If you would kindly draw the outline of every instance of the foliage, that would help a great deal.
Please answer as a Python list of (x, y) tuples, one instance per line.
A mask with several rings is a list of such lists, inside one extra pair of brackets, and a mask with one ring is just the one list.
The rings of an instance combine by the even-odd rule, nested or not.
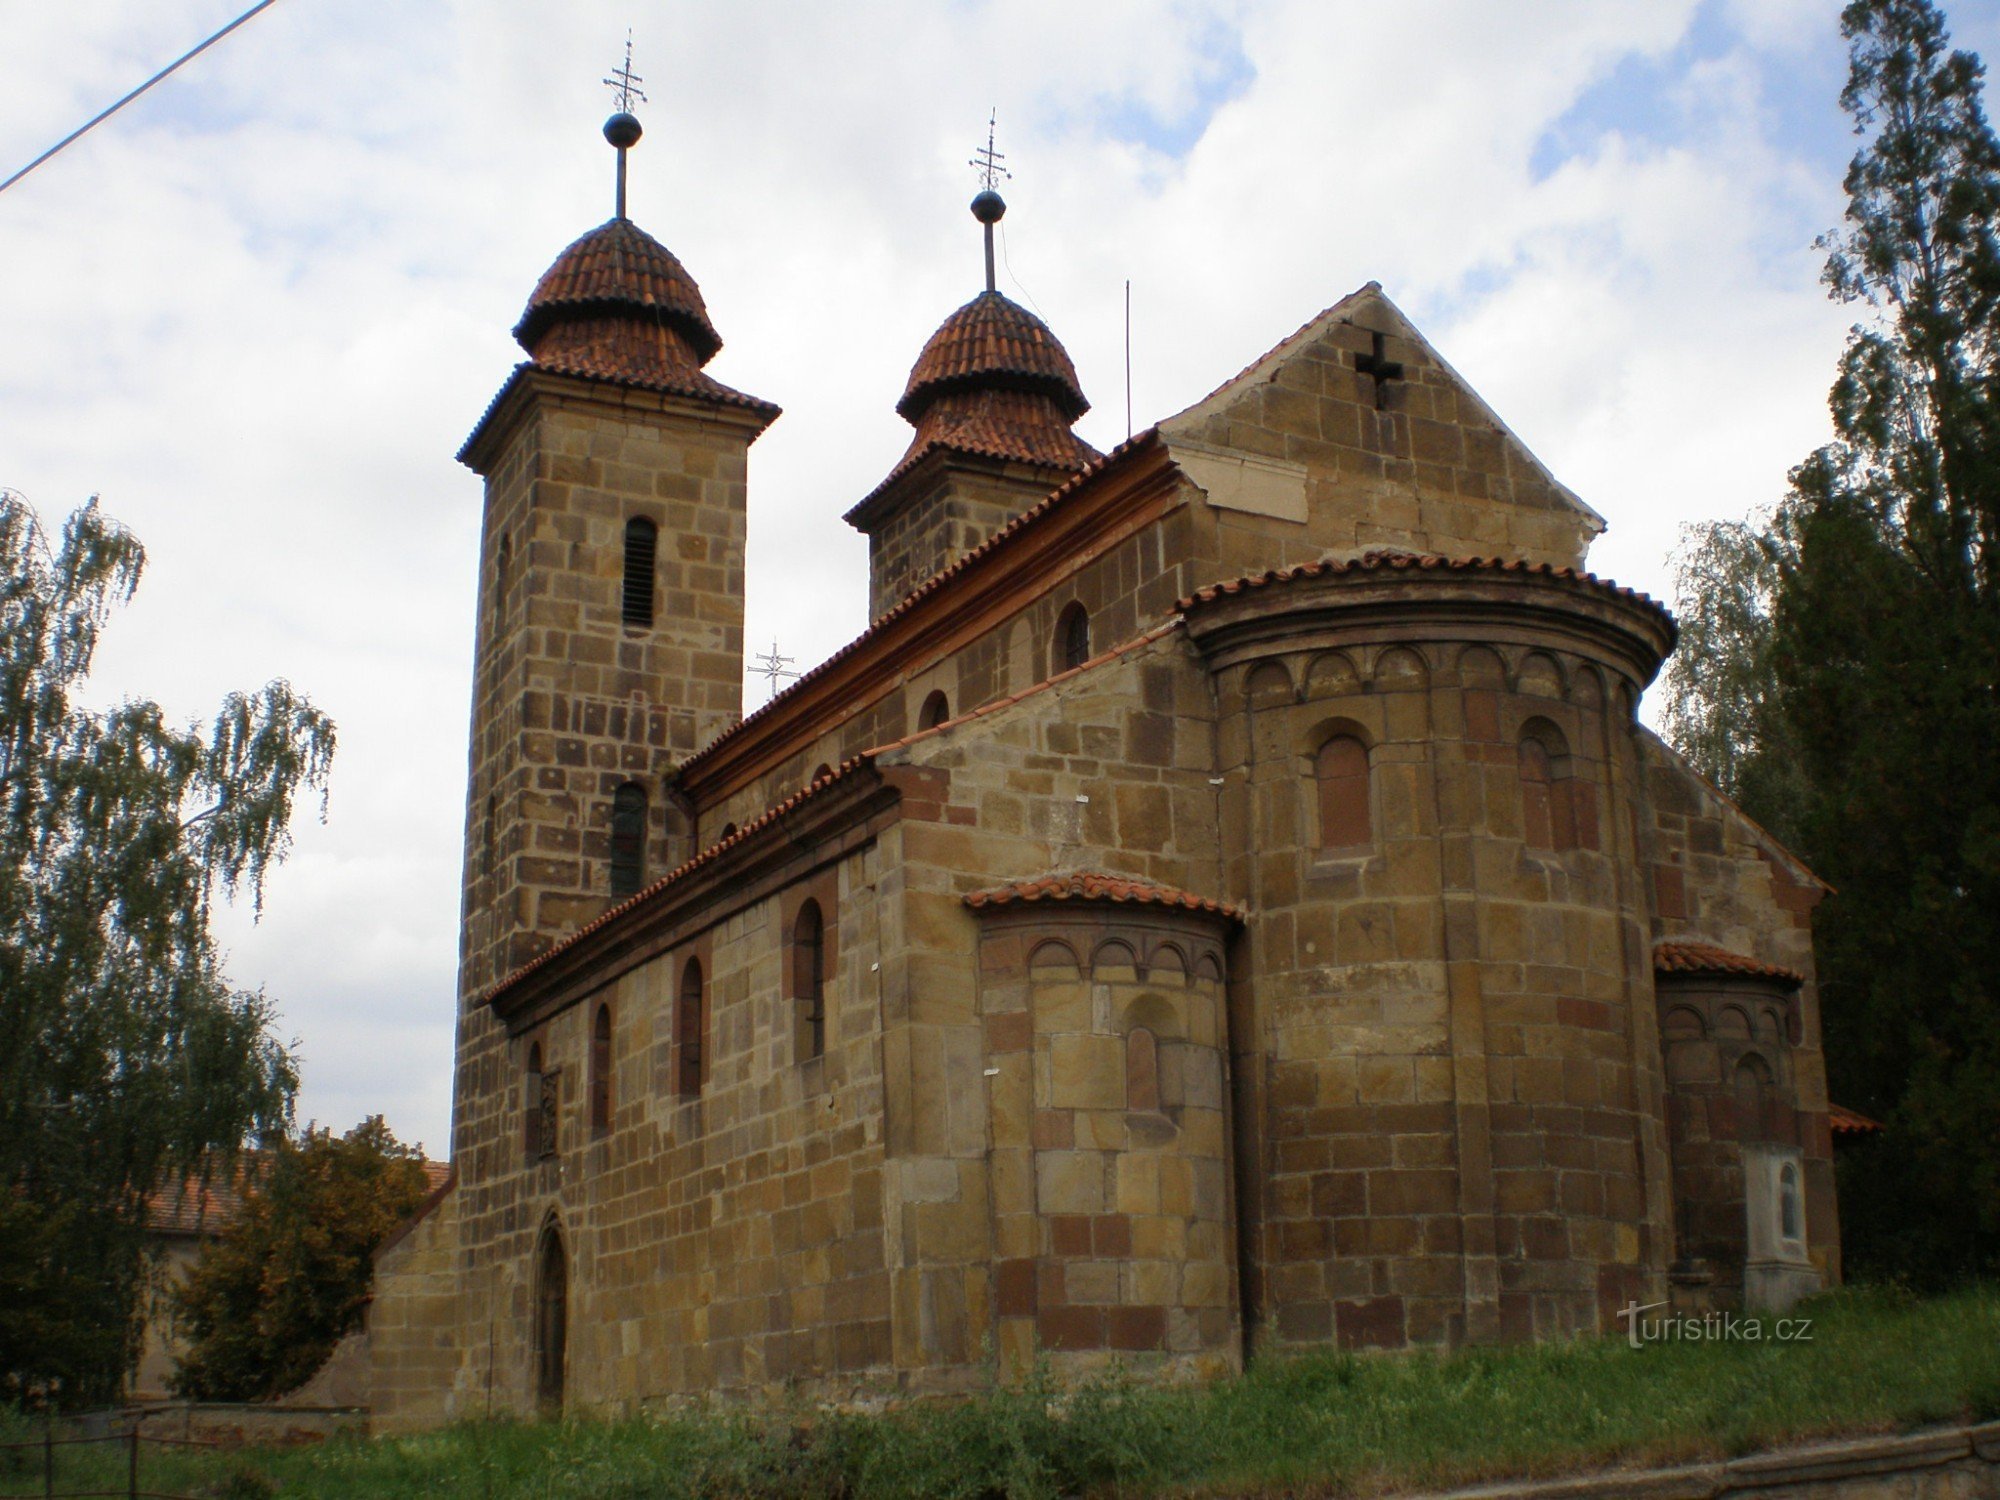
[(172, 725), (157, 704), (133, 699), (98, 713), (76, 703), (108, 614), (137, 589), (145, 556), (138, 540), (88, 504), (70, 517), (54, 549), (20, 497), (0, 490), (0, 1206), (0, 1400), (57, 1390), (64, 1402), (108, 1399), (131, 1361), (147, 1258), (140, 1220), (147, 1190), (227, 1160), (252, 1135), (284, 1124), (296, 1083), (291, 1059), (270, 1034), (271, 1008), (263, 996), (229, 989), (206, 923), (212, 893), (245, 890), (260, 901), (266, 871), (285, 854), (295, 794), (324, 786), (335, 739), (331, 722), (282, 681), (226, 700), (210, 728)]
[(177, 1325), (189, 1336), (186, 1352), (173, 1378), (177, 1393), (198, 1400), (255, 1400), (279, 1396), (309, 1380), (341, 1337), (357, 1325), (372, 1282), (372, 1255), (388, 1234), (417, 1208), (428, 1190), (420, 1154), (398, 1142), (378, 1115), (340, 1136), (309, 1128), (299, 1140), (283, 1138), (257, 1162), (237, 1220), (218, 1238), (205, 1245), (184, 1283), (171, 1293)]
[(1689, 649), (1670, 669), (1668, 731), (1694, 764), (1781, 835), (1836, 889), (1817, 914), (1824, 1030), (1835, 1096), (1888, 1124), (1884, 1137), (1843, 1165), (1842, 1209), (1852, 1269), (1933, 1281), (2000, 1268), (2000, 1137), (1990, 1127), (2000, 1074), (2000, 702), (2000, 149), (1982, 111), (1979, 60), (1951, 49), (1941, 14), (1928, 0), (1852, 0), (1842, 16), (1852, 67), (1842, 101), (1865, 140), (1845, 180), (1850, 200), (1844, 227), (1823, 239), (1831, 294), (1862, 309), (1829, 397), (1837, 439), (1793, 470), (1790, 494), (1772, 517), (1702, 528), (1683, 557), (1681, 594)]
[(1807, 1341), (1778, 1342), (1773, 1319), (1758, 1320), (1759, 1340), (1652, 1343), (1634, 1352), (1621, 1337), (1378, 1358), (1329, 1351), (1259, 1363), (1244, 1377), (1203, 1386), (1144, 1386), (1116, 1372), (1071, 1388), (1036, 1370), (1018, 1384), (958, 1401), (914, 1403), (877, 1415), (793, 1405), (764, 1410), (694, 1406), (615, 1422), (480, 1422), (404, 1437), (161, 1462), (155, 1487), (183, 1492), (245, 1469), (265, 1475), (283, 1496), (425, 1500), (442, 1493), (506, 1500), (663, 1500), (724, 1495), (769, 1500), (1025, 1500), (1062, 1495), (1368, 1495), (1634, 1464), (1689, 1462), (1806, 1440), (2000, 1416), (2000, 1288), (1987, 1284), (1928, 1301), (1888, 1289), (1849, 1289), (1810, 1301), (1795, 1314), (1812, 1319)]

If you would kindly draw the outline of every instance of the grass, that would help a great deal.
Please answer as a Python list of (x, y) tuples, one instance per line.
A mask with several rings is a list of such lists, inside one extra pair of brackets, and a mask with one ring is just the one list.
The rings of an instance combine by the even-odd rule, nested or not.
[[(1799, 1310), (1814, 1320), (1809, 1342), (1776, 1342), (1768, 1321), (1758, 1342), (1651, 1344), (1636, 1353), (1621, 1339), (1408, 1356), (1310, 1355), (1264, 1363), (1241, 1379), (1202, 1388), (1151, 1389), (1115, 1378), (1057, 1391), (1044, 1375), (977, 1399), (867, 1416), (794, 1407), (756, 1412), (715, 1408), (614, 1422), (464, 1424), (417, 1437), (338, 1440), (312, 1448), (148, 1457), (146, 1486), (225, 1500), (367, 1496), (374, 1500), (545, 1500), (736, 1496), (751, 1500), (1049, 1500), (1061, 1496), (1351, 1496), (1610, 1467), (1722, 1457), (1819, 1437), (2000, 1417), (2000, 1287), (1984, 1286), (1928, 1300), (1885, 1289), (1851, 1289), (1813, 1300)], [(0, 1471), (0, 1493), (28, 1488)]]

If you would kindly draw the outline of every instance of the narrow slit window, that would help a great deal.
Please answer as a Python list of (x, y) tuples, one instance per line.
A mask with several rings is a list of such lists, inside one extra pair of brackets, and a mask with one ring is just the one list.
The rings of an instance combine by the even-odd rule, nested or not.
[(617, 789), (613, 801), (610, 848), (610, 891), (614, 900), (636, 893), (644, 883), (645, 849), (648, 803), (646, 790), (637, 783), (626, 783)]
[(826, 1039), (824, 920), (818, 902), (809, 899), (799, 911), (794, 930), (793, 955), (795, 996), (798, 1009), (800, 1050), (804, 1060), (824, 1056)]
[(684, 969), (678, 1004), (677, 1023), (677, 1050), (678, 1092), (685, 1097), (701, 1093), (704, 1066), (703, 1037), (705, 1027), (703, 970), (699, 960), (691, 958)]
[(654, 620), (655, 567), (657, 552), (657, 529), (653, 522), (642, 517), (634, 517), (626, 523), (624, 541), (624, 566), (622, 600), (622, 618), (625, 625), (637, 627), (650, 627)]
[(1088, 614), (1081, 602), (1072, 602), (1060, 613), (1056, 628), (1056, 653), (1055, 670), (1061, 672), (1080, 667), (1090, 658), (1091, 648), (1090, 623)]
[(590, 1057), (590, 1115), (593, 1134), (602, 1135), (610, 1130), (612, 1110), (611, 1083), (612, 1048), (612, 1014), (607, 1003), (598, 1007), (594, 1018)]
[(1363, 742), (1353, 735), (1336, 735), (1325, 742), (1317, 753), (1315, 764), (1320, 820), (1320, 848), (1325, 849), (1361, 848), (1373, 840), (1369, 752)]

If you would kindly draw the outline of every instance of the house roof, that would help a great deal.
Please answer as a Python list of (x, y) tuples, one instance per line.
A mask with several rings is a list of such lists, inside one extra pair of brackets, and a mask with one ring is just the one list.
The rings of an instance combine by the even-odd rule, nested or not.
[(1394, 550), (1374, 550), (1353, 558), (1329, 558), (1281, 569), (1271, 569), (1212, 584), (1180, 600), (1177, 607), (1185, 612), (1228, 596), (1316, 577), (1383, 572), (1408, 572), (1491, 573), (1538, 576), (1573, 582), (1656, 611), (1671, 627), (1673, 618), (1665, 606), (1643, 593), (1573, 568), (1500, 557), (1451, 557)]
[(1862, 1134), (1880, 1131), (1884, 1128), (1880, 1122), (1837, 1104), (1830, 1103), (1828, 1107), (1828, 1122), (1830, 1130), (1835, 1134)]
[(1072, 422), (1089, 410), (1072, 362), (1061, 343), (1043, 321), (996, 291), (983, 292), (952, 313), (928, 340), (911, 371), (897, 411), (915, 424), (930, 404), (949, 391), (1011, 389), (1044, 395)]
[(870, 529), (878, 503), (926, 458), (934, 454), (954, 454), (1033, 465), (1067, 475), (1083, 470), (1104, 455), (1075, 435), (1059, 408), (1043, 394), (1010, 389), (958, 390), (942, 395), (924, 410), (906, 453), (879, 484), (845, 513), (844, 520), (860, 529)]
[(1076, 872), (1067, 874), (1047, 874), (968, 894), (963, 899), (965, 905), (975, 910), (988, 910), (1033, 903), (1101, 903), (1146, 905), (1206, 913), (1241, 923), (1244, 912), (1234, 905), (1201, 896), (1167, 885), (1134, 877), (1097, 872)]
[(1674, 940), (1658, 944), (1654, 950), (1654, 965), (1656, 973), (1742, 977), (1776, 980), (1792, 987), (1801, 986), (1805, 977), (1798, 971), (1697, 941)]
[(674, 254), (631, 221), (620, 216), (593, 229), (566, 247), (541, 277), (513, 332), (518, 342), (534, 356), (538, 341), (549, 327), (574, 313), (615, 311), (628, 315), (637, 314), (671, 327), (685, 339), (698, 364), (705, 364), (721, 348), (722, 340), (710, 320), (697, 284)]
[[(231, 1226), (242, 1213), (245, 1195), (263, 1171), (269, 1155), (262, 1150), (246, 1152), (238, 1163), (233, 1177), (229, 1182), (192, 1176), (164, 1185), (146, 1196), (144, 1207), (145, 1226), (153, 1233), (165, 1236), (217, 1235)], [(421, 1164), (426, 1175), (428, 1192), (435, 1193), (444, 1185), (452, 1169), (449, 1162), (423, 1158)]]

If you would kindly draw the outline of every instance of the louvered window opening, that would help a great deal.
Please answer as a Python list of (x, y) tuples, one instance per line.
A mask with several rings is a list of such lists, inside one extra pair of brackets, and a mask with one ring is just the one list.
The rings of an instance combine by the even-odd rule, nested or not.
[(635, 517), (626, 524), (622, 606), (622, 620), (627, 626), (650, 627), (654, 620), (654, 579), (657, 549), (657, 529), (651, 521)]

